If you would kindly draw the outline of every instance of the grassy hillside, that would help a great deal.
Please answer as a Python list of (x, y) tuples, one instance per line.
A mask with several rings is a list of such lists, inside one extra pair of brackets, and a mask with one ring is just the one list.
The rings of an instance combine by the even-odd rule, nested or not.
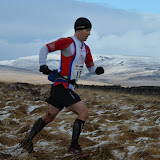
[[(160, 96), (155, 94), (150, 95), (147, 91), (143, 96), (143, 92), (132, 92), (115, 89), (96, 89), (81, 87), (75, 90), (80, 96), (89, 110), (90, 117), (85, 124), (83, 131), (80, 138), (80, 144), (85, 151), (89, 153), (90, 157), (85, 159), (92, 160), (138, 160), (142, 159), (149, 160), (160, 160), (160, 106)], [(46, 126), (34, 140), (34, 147), (37, 152), (37, 155), (29, 155), (18, 147), (18, 143), (23, 139), (32, 126), (35, 121), (45, 113), (47, 103), (43, 102), (48, 95), (50, 90), (50, 85), (36, 85), (24, 83), (0, 83), (0, 159), (13, 160), (68, 160), (75, 159), (74, 156), (67, 153), (67, 149), (70, 143), (73, 123), (76, 117), (76, 115), (66, 109), (65, 109), (58, 115), (54, 121)]]

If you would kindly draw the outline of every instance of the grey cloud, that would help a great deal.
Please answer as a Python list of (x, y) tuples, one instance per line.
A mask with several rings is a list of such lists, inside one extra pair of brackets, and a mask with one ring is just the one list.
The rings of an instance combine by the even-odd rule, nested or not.
[(112, 54), (150, 56), (158, 56), (160, 48), (159, 45), (160, 40), (159, 36), (160, 30), (160, 16), (158, 15), (147, 13), (140, 13), (133, 11), (129, 11), (118, 9), (112, 8), (108, 6), (102, 6), (98, 5), (79, 2), (72, 0), (60, 0), (56, 1), (50, 0), (43, 1), (43, 0), (32, 1), (30, 0), (26, 1), (22, 1), (16, 0), (12, 1), (6, 0), (1, 4), (0, 9), (0, 48), (1, 52), (0, 56), (0, 60), (7, 59), (12, 59), (17, 58), (21, 56), (28, 56), (38, 54), (39, 50), (44, 44), (57, 38), (63, 36), (73, 36), (70, 34), (74, 33), (73, 26), (74, 21), (79, 17), (84, 16), (90, 19), (93, 25), (91, 35), (86, 43), (90, 46), (92, 53), (101, 54)]

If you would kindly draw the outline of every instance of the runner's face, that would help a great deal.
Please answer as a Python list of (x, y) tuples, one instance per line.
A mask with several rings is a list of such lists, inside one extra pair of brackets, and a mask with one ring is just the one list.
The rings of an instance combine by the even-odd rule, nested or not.
[(82, 29), (84, 30), (80, 30), (80, 36), (79, 37), (81, 41), (86, 41), (89, 35), (90, 35), (91, 29)]

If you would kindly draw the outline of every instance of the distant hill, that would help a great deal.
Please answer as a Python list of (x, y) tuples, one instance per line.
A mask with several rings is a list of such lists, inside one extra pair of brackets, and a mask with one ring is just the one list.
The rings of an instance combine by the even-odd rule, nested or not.
[[(95, 65), (104, 67), (105, 71), (105, 73), (104, 74), (99, 76), (90, 74), (85, 67), (81, 77), (82, 80), (85, 80), (101, 82), (109, 84), (128, 86), (140, 86), (144, 85), (148, 86), (160, 86), (160, 57), (145, 57), (123, 56), (101, 55), (95, 55), (94, 53), (93, 57)], [(14, 69), (19, 68), (34, 72), (38, 72), (39, 70), (39, 64), (38, 55), (34, 56), (26, 57), (23, 57), (18, 59), (6, 61), (0, 61), (1, 68), (3, 66), (14, 67)], [(54, 69), (58, 68), (60, 59), (60, 55), (58, 54), (49, 54), (47, 58), (47, 65), (52, 69)]]

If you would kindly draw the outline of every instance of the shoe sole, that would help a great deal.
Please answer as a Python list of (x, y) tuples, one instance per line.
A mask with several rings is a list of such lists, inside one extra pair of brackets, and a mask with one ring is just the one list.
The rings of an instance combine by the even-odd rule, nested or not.
[(79, 155), (72, 151), (69, 151), (71, 152), (67, 152), (69, 153), (76, 156), (76, 157), (81, 158), (89, 157), (89, 155), (88, 154), (83, 156), (84, 155)]

